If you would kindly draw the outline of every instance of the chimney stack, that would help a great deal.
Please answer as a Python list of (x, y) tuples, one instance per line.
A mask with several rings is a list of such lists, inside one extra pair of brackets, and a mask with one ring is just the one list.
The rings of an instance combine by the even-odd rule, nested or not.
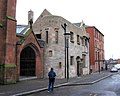
[(28, 12), (28, 25), (30, 25), (30, 21), (33, 21), (33, 16), (34, 14), (32, 10), (31, 10), (29, 11)]

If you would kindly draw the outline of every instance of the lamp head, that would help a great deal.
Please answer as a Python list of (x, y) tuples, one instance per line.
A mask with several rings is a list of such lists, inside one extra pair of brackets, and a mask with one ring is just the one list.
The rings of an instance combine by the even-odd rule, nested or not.
[(68, 40), (70, 36), (70, 34), (71, 33), (68, 32), (64, 33), (64, 35)]

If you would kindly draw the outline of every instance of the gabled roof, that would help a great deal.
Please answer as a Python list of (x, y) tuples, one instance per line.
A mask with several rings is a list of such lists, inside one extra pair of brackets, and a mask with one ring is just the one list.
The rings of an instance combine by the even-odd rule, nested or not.
[(52, 16), (52, 15), (48, 10), (44, 9), (44, 10), (37, 19), (33, 24), (33, 30), (35, 25), (36, 27), (36, 24), (40, 24), (39, 23), (44, 17), (48, 16)]
[(91, 26), (85, 25), (85, 23), (83, 21), (79, 23), (72, 23), (79, 27), (90, 28), (94, 28), (100, 33), (104, 36), (103, 33), (100, 32), (95, 26)]
[(52, 15), (47, 9), (43, 9), (45, 10), (41, 13), (40, 17), (43, 17), (47, 15)]
[(35, 22), (38, 20), (41, 20), (43, 17), (48, 16), (52, 16), (52, 15), (48, 10), (44, 9), (44, 10), (41, 14), (37, 19)]
[(87, 27), (87, 25), (85, 25), (84, 21), (83, 23), (83, 19), (82, 22), (78, 23), (72, 23), (79, 27)]
[(78, 27), (80, 27), (81, 23), (72, 23)]

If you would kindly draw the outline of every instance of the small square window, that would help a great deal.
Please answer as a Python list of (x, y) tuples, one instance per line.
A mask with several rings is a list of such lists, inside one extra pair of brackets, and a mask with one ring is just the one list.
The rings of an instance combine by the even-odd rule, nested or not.
[(74, 33), (72, 32), (70, 32), (70, 40), (73, 44), (74, 42)]
[(58, 43), (58, 32), (57, 30), (55, 34), (56, 34), (55, 37), (55, 41), (57, 45)]
[(59, 62), (59, 68), (62, 68), (62, 64), (63, 63)]
[(77, 44), (80, 45), (80, 37), (81, 36), (77, 35)]
[(41, 34), (36, 34), (36, 37), (39, 39), (41, 39)]
[(49, 50), (49, 57), (52, 57), (52, 50)]

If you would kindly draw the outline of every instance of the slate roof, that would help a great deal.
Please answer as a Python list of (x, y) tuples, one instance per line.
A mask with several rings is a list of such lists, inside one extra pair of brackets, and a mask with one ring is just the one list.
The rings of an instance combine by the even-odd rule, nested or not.
[[(17, 25), (16, 30), (16, 35), (20, 38), (17, 42), (17, 44), (22, 44), (27, 36), (29, 35), (32, 30), (30, 29), (28, 25)], [(45, 43), (43, 40), (36, 38), (36, 36), (35, 37), (37, 40), (38, 44), (39, 42), (40, 47), (44, 47)]]
[(30, 29), (28, 25), (17, 25), (16, 28), (16, 33), (17, 35), (21, 35), (22, 36), (23, 35)]

